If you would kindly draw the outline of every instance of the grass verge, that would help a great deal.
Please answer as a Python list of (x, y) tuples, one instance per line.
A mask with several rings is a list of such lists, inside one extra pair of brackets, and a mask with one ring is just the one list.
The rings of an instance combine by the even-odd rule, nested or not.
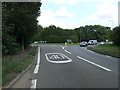
[(0, 64), (0, 87), (2, 87), (2, 66)]
[(29, 50), (28, 49), (28, 54), (26, 58), (23, 60), (17, 60), (11, 63), (9, 63), (9, 62), (8, 58), (9, 60), (8, 56), (4, 56), (3, 59), (4, 63), (5, 62), (2, 67), (2, 85), (4, 86), (8, 84), (9, 84), (9, 82), (15, 78), (16, 78), (17, 75), (23, 71), (31, 64), (34, 59), (35, 56), (37, 52), (37, 48), (35, 47), (33, 48)]
[(102, 45), (91, 47), (87, 47), (88, 49), (96, 52), (99, 53), (106, 55), (112, 56), (115, 57), (120, 58), (120, 46), (116, 46), (111, 44), (109, 45)]
[[(65, 45), (65, 43), (35, 43), (37, 44), (33, 43), (32, 45)], [(69, 45), (79, 45), (79, 43), (74, 43), (72, 44), (66, 44)]]

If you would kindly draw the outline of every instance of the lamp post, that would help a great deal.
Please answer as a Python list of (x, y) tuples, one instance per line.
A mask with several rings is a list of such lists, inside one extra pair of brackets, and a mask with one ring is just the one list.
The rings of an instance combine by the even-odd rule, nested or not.
[(114, 21), (113, 20), (109, 20), (111, 23), (111, 31), (113, 28)]

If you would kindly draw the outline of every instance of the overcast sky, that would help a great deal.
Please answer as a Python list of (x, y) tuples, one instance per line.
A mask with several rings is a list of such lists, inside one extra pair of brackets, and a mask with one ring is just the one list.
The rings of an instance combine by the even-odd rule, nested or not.
[[(113, 26), (114, 27), (118, 26), (118, 1), (120, 0), (41, 0), (42, 4), (41, 9), (41, 15), (42, 16), (38, 17), (39, 24), (43, 26), (44, 27), (51, 25), (53, 25), (66, 29), (72, 29), (77, 28), (81, 26), (90, 25), (101, 25), (111, 27)], [(113, 24), (112, 23), (113, 21)]]

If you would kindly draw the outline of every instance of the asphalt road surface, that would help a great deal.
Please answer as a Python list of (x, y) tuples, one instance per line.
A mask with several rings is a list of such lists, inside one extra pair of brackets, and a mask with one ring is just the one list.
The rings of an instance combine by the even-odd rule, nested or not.
[(85, 47), (81, 47), (78, 45), (65, 46), (51, 45), (40, 45), (38, 48), (38, 54), (36, 59), (33, 64), (31, 74), (32, 72), (32, 77), (31, 84), (30, 88), (118, 88), (118, 60), (119, 59), (104, 55), (103, 55), (93, 52), (89, 50)]

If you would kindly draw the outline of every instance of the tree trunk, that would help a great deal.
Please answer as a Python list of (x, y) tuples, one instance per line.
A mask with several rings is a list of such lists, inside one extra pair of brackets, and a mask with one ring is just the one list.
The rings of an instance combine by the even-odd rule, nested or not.
[(24, 37), (22, 35), (22, 49), (24, 52)]

